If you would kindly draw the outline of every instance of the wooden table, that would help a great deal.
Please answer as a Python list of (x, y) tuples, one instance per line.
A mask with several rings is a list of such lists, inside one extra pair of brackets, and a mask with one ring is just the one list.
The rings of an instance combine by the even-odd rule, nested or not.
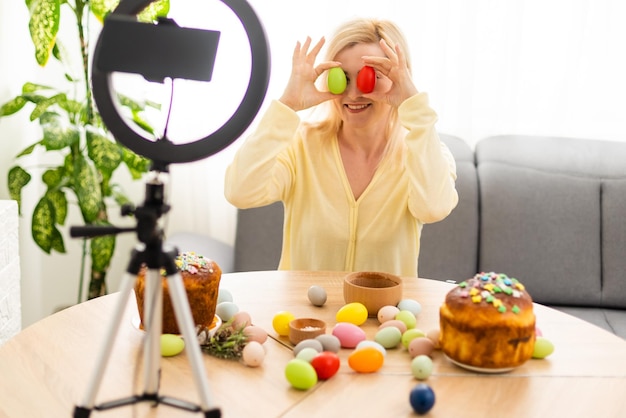
[[(344, 303), (342, 293), (343, 274), (326, 272), (272, 272), (226, 273), (222, 278), (221, 287), (229, 290), (240, 309), (251, 314), (254, 323), (266, 329), (272, 337), (265, 343), (266, 357), (262, 367), (250, 368), (241, 363), (203, 355), (212, 397), (216, 400), (224, 418), (264, 417), (399, 417), (416, 416), (408, 401), (410, 391), (418, 382), (411, 374), (409, 353), (403, 348), (388, 350), (383, 367), (374, 374), (357, 374), (347, 366), (348, 348), (340, 351), (342, 363), (338, 374), (307, 391), (293, 390), (284, 376), (285, 364), (294, 357), (288, 339), (277, 336), (271, 325), (274, 314), (282, 310), (290, 311), (297, 317), (315, 317), (326, 321), (330, 329), (335, 323), (335, 314)], [(436, 393), (436, 402), (428, 417), (626, 417), (626, 341), (586, 322), (544, 306), (536, 305), (537, 324), (557, 348), (546, 360), (532, 360), (509, 373), (493, 375), (470, 372), (453, 365), (439, 352), (433, 353), (434, 371), (427, 382)], [(81, 400), (95, 364), (106, 326), (120, 294), (112, 294), (64, 310), (34, 324), (0, 347), (0, 417), (71, 417), (76, 404)], [(98, 403), (131, 395), (142, 390), (142, 333), (132, 323), (137, 314), (135, 302), (131, 296), (97, 399)], [(423, 305), (417, 327), (425, 331), (438, 327), (438, 309), (451, 284), (433, 280), (404, 278), (404, 297), (418, 300)], [(160, 394), (199, 402), (186, 356), (163, 358)], [(201, 416), (162, 405), (154, 408), (145, 402), (132, 406), (91, 413), (93, 417), (166, 417)], [(315, 307), (307, 300), (307, 290), (312, 284), (326, 288), (329, 301), (322, 307)], [(374, 336), (378, 323), (373, 317), (363, 327), (371, 340)]]

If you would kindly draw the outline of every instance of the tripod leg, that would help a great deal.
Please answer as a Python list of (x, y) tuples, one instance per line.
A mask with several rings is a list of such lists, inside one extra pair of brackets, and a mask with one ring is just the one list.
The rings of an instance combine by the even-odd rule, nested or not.
[(95, 398), (103, 377), (107, 361), (110, 357), (116, 334), (120, 324), (133, 287), (137, 277), (127, 273), (123, 276), (119, 299), (104, 339), (104, 342), (101, 348), (94, 373), (88, 385), (87, 390), (83, 399), (82, 406), (82, 410), (91, 410), (95, 404)]
[[(183, 284), (181, 275), (177, 273), (167, 277), (170, 295), (179, 327), (186, 342), (185, 347), (186, 353), (191, 363), (193, 375), (200, 398), (202, 410), (206, 412), (215, 407), (209, 393), (209, 384), (204, 369), (200, 348), (195, 330), (195, 327), (188, 300)], [(219, 411), (215, 411), (219, 413), (215, 416), (220, 416)]]
[(149, 269), (146, 274), (145, 287), (144, 321), (148, 322), (144, 324), (146, 332), (144, 348), (144, 379), (145, 389), (144, 394), (149, 397), (154, 395), (155, 401), (159, 386), (160, 354), (160, 338), (162, 331), (162, 310), (163, 294), (160, 274), (158, 269)]

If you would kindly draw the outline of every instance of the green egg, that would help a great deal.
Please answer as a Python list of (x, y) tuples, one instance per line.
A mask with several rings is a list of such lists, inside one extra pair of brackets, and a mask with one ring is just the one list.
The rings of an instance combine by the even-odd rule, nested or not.
[(553, 353), (554, 349), (554, 344), (544, 337), (538, 336), (536, 339), (532, 356), (532, 358), (538, 359), (542, 359), (548, 356)]
[(395, 319), (399, 320), (403, 322), (404, 322), (408, 329), (416, 328), (417, 320), (414, 313), (408, 310), (400, 310), (396, 315)]
[(160, 339), (161, 345), (161, 356), (167, 357), (174, 356), (182, 352), (185, 346), (184, 340), (180, 336), (172, 334), (163, 334)]
[(379, 330), (376, 334), (374, 340), (385, 348), (388, 349), (397, 347), (400, 342), (402, 337), (402, 333), (398, 328), (394, 327), (387, 327)]
[(411, 363), (411, 367), (412, 373), (415, 378), (419, 380), (424, 380), (428, 378), (431, 374), (433, 369), (433, 364), (432, 360), (429, 356), (423, 355), (418, 355), (413, 359)]
[(329, 70), (328, 75), (328, 80), (327, 80), (329, 91), (334, 94), (342, 94), (345, 90), (347, 85), (347, 81), (346, 76), (342, 68), (338, 67), (334, 67)]
[(317, 374), (313, 366), (308, 362), (304, 360), (296, 358), (289, 361), (285, 369), (285, 375), (289, 383), (295, 388), (301, 390), (307, 390), (314, 386), (318, 382)]
[(411, 341), (416, 338), (421, 337), (425, 337), (426, 335), (423, 331), (417, 328), (411, 328), (413, 329), (409, 329), (402, 334), (402, 340), (401, 338), (402, 343), (405, 348), (408, 348)]

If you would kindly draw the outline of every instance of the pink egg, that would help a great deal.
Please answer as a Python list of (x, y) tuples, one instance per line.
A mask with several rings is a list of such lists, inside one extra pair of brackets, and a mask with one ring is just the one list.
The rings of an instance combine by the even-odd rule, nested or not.
[(263, 362), (265, 357), (265, 352), (263, 346), (259, 343), (255, 341), (249, 341), (244, 347), (242, 353), (242, 359), (245, 365), (249, 367), (256, 367), (260, 366)]
[(354, 324), (345, 322), (341, 322), (336, 324), (332, 331), (332, 335), (333, 335), (339, 339), (342, 348), (352, 348), (356, 347), (358, 343), (366, 339), (366, 334), (361, 328)]
[(245, 327), (243, 331), (244, 335), (248, 338), (248, 341), (254, 341), (258, 342), (262, 345), (267, 340), (268, 336), (267, 332), (262, 328), (254, 325), (250, 325)]
[(399, 320), (392, 319), (384, 322), (379, 326), (378, 330), (380, 330), (384, 328), (392, 326), (397, 328), (400, 330), (401, 334), (403, 334), (407, 331), (407, 327), (405, 323)]
[(236, 313), (235, 313), (232, 318), (232, 325), (233, 329), (239, 329), (244, 328), (247, 326), (251, 325), (251, 318), (250, 314), (244, 311), (240, 311)]
[(399, 310), (400, 309), (395, 306), (391, 305), (387, 305), (380, 308), (377, 314), (378, 319), (381, 324), (385, 322), (394, 319), (398, 312), (399, 314)]
[(438, 329), (433, 329), (429, 331), (428, 330), (426, 337), (430, 339), (433, 343), (435, 349), (440, 349), (440, 330)]
[(538, 337), (543, 336), (542, 331), (538, 328), (540, 327), (535, 327), (535, 335)]
[(419, 337), (414, 339), (409, 343), (408, 350), (411, 358), (415, 358), (419, 355), (423, 355), (430, 356), (434, 349), (435, 345), (429, 338), (425, 337)]

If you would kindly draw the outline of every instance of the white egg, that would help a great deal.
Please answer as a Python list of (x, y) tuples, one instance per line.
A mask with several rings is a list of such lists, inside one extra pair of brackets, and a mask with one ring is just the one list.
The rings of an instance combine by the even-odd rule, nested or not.
[(233, 302), (233, 297), (230, 291), (226, 289), (222, 288), (219, 288), (218, 295), (217, 303), (226, 302)]
[(260, 366), (263, 362), (265, 357), (265, 351), (262, 344), (255, 341), (249, 341), (245, 346), (242, 352), (242, 358), (245, 365), (249, 367), (256, 367)]
[(226, 301), (221, 303), (217, 304), (216, 309), (216, 314), (221, 318), (223, 322), (228, 322), (239, 310), (238, 306), (235, 303)]

